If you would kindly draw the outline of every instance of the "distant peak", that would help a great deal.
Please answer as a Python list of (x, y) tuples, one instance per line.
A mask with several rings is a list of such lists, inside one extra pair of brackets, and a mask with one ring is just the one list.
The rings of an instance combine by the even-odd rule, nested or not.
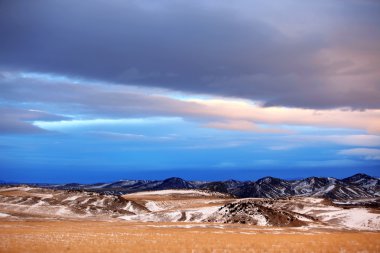
[(167, 182), (168, 181), (173, 181), (173, 182), (177, 181), (178, 182), (183, 181), (187, 181), (183, 179), (178, 177), (171, 177), (164, 180), (165, 181)]
[(353, 177), (372, 177), (368, 175), (363, 173), (358, 173), (352, 176)]
[(281, 179), (269, 176), (267, 176), (262, 178), (256, 181), (258, 182), (262, 182), (269, 183), (273, 181), (276, 181), (281, 180)]
[(355, 179), (353, 180), (358, 179), (364, 178), (366, 179), (370, 179), (374, 178), (366, 174), (362, 173), (358, 173), (354, 175), (349, 177), (345, 178), (346, 180), (349, 179)]

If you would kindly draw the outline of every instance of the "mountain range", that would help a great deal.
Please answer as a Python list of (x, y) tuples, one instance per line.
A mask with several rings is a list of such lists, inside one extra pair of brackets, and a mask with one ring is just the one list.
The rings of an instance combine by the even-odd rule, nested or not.
[(77, 183), (57, 185), (45, 185), (44, 187), (48, 188), (68, 190), (82, 190), (117, 195), (145, 191), (150, 191), (170, 189), (196, 189), (226, 193), (241, 198), (253, 197), (264, 198), (284, 198), (294, 196), (299, 196), (322, 197), (332, 199), (348, 199), (371, 198), (380, 196), (380, 179), (364, 174), (357, 174), (343, 179), (339, 179), (328, 177), (309, 177), (304, 179), (294, 180), (287, 180), (271, 177), (265, 177), (255, 181), (240, 181), (234, 180), (206, 182), (208, 181), (187, 181), (180, 178), (174, 177), (163, 180), (122, 180), (110, 183), (84, 184), (77, 184)]

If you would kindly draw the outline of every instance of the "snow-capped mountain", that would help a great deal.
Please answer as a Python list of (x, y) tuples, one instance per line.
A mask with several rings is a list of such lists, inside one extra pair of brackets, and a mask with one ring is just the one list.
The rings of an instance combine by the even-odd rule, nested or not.
[(163, 180), (123, 180), (111, 183), (101, 183), (89, 185), (79, 184), (67, 184), (63, 185), (47, 186), (48, 188), (78, 190), (83, 190), (113, 194), (122, 194), (145, 191), (172, 189), (200, 189), (230, 194), (239, 197), (279, 198), (295, 196), (308, 196), (321, 197), (333, 199), (351, 199), (368, 198), (380, 196), (380, 180), (365, 174), (357, 174), (344, 179), (339, 179), (327, 177), (311, 177), (299, 180), (287, 180), (271, 177), (265, 177), (255, 181), (240, 181), (234, 180), (207, 182), (197, 181), (187, 181), (183, 179), (174, 177)]
[(263, 178), (256, 181), (244, 182), (240, 182), (232, 187), (226, 182), (213, 182), (203, 185), (202, 188), (214, 191), (218, 191), (231, 194), (240, 197), (252, 197), (275, 198), (280, 198), (294, 196), (311, 196), (328, 198), (333, 199), (350, 199), (369, 198), (377, 196), (380, 196), (380, 180), (377, 179), (364, 174), (358, 174), (351, 177), (340, 180), (335, 178), (311, 177), (300, 180), (286, 180), (270, 177)]
[(253, 197), (275, 198), (290, 196), (294, 194), (291, 190), (291, 182), (277, 178), (269, 177), (265, 177), (255, 182), (254, 191), (251, 193), (255, 196)]
[(380, 179), (369, 176), (365, 174), (357, 174), (347, 178), (341, 180), (349, 184), (358, 186), (365, 189), (370, 193), (375, 195), (380, 196)]

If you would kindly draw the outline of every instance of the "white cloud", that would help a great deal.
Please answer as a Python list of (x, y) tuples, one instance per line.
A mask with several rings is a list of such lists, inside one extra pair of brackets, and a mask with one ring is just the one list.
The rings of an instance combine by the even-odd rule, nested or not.
[(301, 147), (301, 145), (291, 144), (286, 144), (282, 145), (276, 145), (268, 147), (268, 149), (275, 151), (285, 151), (295, 149)]
[(366, 160), (380, 160), (380, 149), (361, 148), (354, 148), (356, 149), (351, 149), (341, 150), (338, 154), (342, 155), (355, 156), (364, 158)]
[(380, 146), (380, 136), (376, 135), (350, 135), (348, 134), (346, 135), (303, 135), (295, 137), (294, 138), (303, 142), (316, 143), (324, 142), (331, 143), (348, 146), (372, 147), (376, 147)]

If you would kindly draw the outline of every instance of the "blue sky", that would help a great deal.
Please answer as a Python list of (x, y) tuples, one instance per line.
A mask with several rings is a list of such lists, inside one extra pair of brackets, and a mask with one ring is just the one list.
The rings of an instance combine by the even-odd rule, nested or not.
[(123, 179), (161, 179), (172, 176), (195, 180), (221, 180), (228, 179), (253, 180), (267, 175), (285, 178), (320, 176), (346, 177), (359, 172), (380, 177), (380, 50), (379, 45), (380, 3), (376, 1), (336, 0), (310, 2), (290, 0), (278, 1), (161, 1), (99, 1), (78, 3), (74, 1), (41, 1), (30, 3), (19, 1), (4, 2), (0, 11), (0, 34), (6, 34), (0, 43), (0, 180), (28, 182), (102, 182)]

